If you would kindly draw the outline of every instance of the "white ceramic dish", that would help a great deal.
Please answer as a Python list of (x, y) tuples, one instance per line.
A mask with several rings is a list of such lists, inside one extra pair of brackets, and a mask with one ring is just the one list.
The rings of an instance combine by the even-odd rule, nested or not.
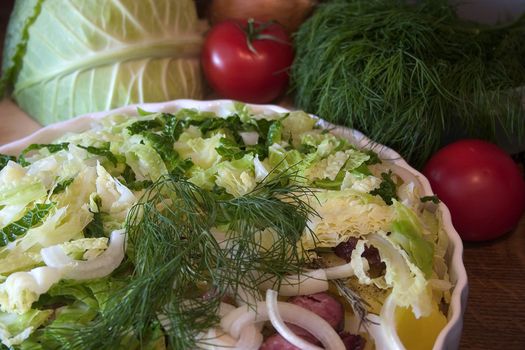
[[(213, 111), (220, 115), (227, 113), (232, 110), (232, 100), (222, 100), (199, 101), (191, 100), (176, 100), (167, 102), (127, 106), (110, 111), (96, 113), (80, 116), (76, 118), (45, 127), (26, 137), (0, 147), (0, 153), (16, 155), (29, 145), (35, 143), (48, 143), (67, 132), (81, 132), (89, 129), (93, 120), (101, 118), (111, 114), (137, 115), (137, 106), (147, 111), (158, 112), (174, 112), (182, 108), (193, 108), (206, 111)], [(454, 286), (448, 313), (448, 323), (438, 337), (434, 346), (433, 350), (458, 349), (460, 341), (463, 323), (463, 316), (468, 296), (467, 278), (462, 258), (463, 247), (461, 239), (452, 225), (449, 210), (440, 202), (440, 208), (443, 215), (443, 223), (450, 239), (450, 243), (447, 253), (447, 258), (449, 266), (450, 279)], [(320, 125), (330, 129), (333, 133), (346, 138), (360, 147), (374, 149), (382, 159), (387, 159), (410, 172), (419, 180), (425, 195), (431, 195), (432, 191), (428, 180), (420, 173), (409, 166), (399, 154), (385, 146), (375, 143), (358, 131), (347, 128), (335, 126), (325, 121), (319, 120)], [(287, 112), (287, 109), (274, 105), (249, 105), (252, 110), (259, 113)]]

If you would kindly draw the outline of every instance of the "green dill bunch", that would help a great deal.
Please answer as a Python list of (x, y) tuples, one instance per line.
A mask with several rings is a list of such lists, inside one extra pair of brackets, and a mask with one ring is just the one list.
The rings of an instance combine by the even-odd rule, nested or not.
[(525, 17), (519, 18), (516, 22), (502, 26), (488, 26), (459, 20), (452, 7), (442, 0), (422, 1), (417, 4), (409, 4), (405, 1), (379, 0), (334, 0), (321, 4), (295, 35), (296, 57), (291, 70), (292, 89), (297, 107), (318, 115), (324, 119), (360, 130), (375, 141), (385, 144), (397, 151), (416, 167), (420, 167), (441, 144), (447, 130), (460, 130), (464, 136), (494, 139), (497, 131), (502, 130), (507, 134), (523, 137), (525, 126), (521, 101), (523, 94), (521, 87), (525, 81)]

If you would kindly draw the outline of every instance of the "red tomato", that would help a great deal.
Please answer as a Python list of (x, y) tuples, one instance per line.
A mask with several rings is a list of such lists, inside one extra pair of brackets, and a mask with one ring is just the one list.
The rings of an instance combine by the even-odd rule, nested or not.
[(423, 172), (429, 180), (434, 191), (450, 210), (453, 224), (462, 238), (467, 241), (479, 241), (493, 239), (509, 231), (516, 225), (525, 209), (525, 182), (516, 164), (505, 152), (493, 144), (479, 140), (463, 140), (451, 144), (438, 151), (424, 167)]
[(285, 90), (288, 83), (288, 70), (293, 60), (293, 49), (289, 38), (282, 26), (276, 23), (263, 23), (250, 21), (228, 20), (214, 26), (207, 35), (201, 55), (201, 61), (204, 73), (208, 82), (215, 91), (224, 97), (251, 103), (267, 103), (280, 96)]

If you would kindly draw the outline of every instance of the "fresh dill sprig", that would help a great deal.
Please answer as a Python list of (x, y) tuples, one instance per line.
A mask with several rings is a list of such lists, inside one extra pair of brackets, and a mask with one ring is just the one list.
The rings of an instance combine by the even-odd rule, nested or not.
[[(314, 213), (308, 202), (312, 195), (308, 189), (296, 184), (288, 173), (281, 173), (257, 186), (252, 192), (241, 197), (226, 199), (204, 190), (181, 178), (173, 176), (163, 177), (146, 190), (143, 196), (130, 212), (127, 222), (128, 245), (127, 252), (134, 266), (130, 283), (112, 295), (105, 308), (90, 325), (76, 329), (52, 329), (48, 331), (63, 344), (64, 349), (85, 349), (89, 348), (110, 349), (115, 348), (127, 337), (132, 337), (140, 342), (149, 338), (154, 325), (160, 322), (170, 348), (177, 349), (188, 349), (198, 347), (198, 334), (217, 324), (219, 319), (217, 313), (222, 297), (230, 293), (234, 295), (241, 289), (253, 295), (257, 294), (257, 284), (269, 274), (278, 278), (301, 269), (302, 257), (296, 245), (309, 217)], [(276, 236), (274, 244), (263, 245), (260, 236), (267, 229)], [(217, 240), (213, 233), (215, 227), (226, 224), (225, 241)]]
[(520, 87), (525, 83), (525, 15), (509, 25), (490, 26), (463, 21), (457, 17), (453, 7), (444, 0), (430, 0), (413, 3), (405, 0), (332, 0), (321, 4), (295, 35), (296, 57), (291, 70), (291, 78), (296, 106), (337, 124), (343, 124), (360, 130), (376, 141), (396, 149), (415, 166), (421, 166), (441, 144), (447, 132), (461, 130), (462, 136), (494, 139), (500, 129), (507, 135), (525, 136), (525, 127), (521, 102), (524, 90)]
[[(316, 195), (311, 189), (297, 183), (297, 174), (293, 172), (283, 172), (258, 184), (250, 193), (243, 196), (218, 202), (220, 210), (219, 220), (228, 224), (226, 250), (235, 270), (241, 270), (257, 272), (249, 276), (248, 281), (252, 286), (249, 290), (253, 290), (253, 285), (259, 284), (270, 276), (277, 277), (276, 283), (280, 283), (282, 277), (291, 273), (297, 274), (301, 271), (303, 260), (302, 252), (297, 245), (311, 215), (316, 215), (315, 211), (308, 202)], [(236, 291), (238, 286), (233, 286)]]

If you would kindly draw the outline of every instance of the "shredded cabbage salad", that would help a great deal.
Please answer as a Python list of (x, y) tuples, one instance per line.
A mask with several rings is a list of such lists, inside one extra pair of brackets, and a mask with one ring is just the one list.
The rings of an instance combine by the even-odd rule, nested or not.
[[(292, 344), (298, 348), (357, 349), (410, 347), (410, 335), (403, 335), (401, 316), (409, 314), (415, 323), (437, 317), (440, 321), (432, 342), (446, 322), (446, 311), (451, 289), (445, 257), (448, 241), (434, 197), (425, 197), (416, 178), (370, 150), (364, 150), (318, 126), (318, 120), (303, 112), (254, 114), (246, 105), (236, 104), (233, 110), (219, 114), (186, 109), (173, 113), (151, 113), (138, 109), (138, 116), (112, 115), (96, 121), (86, 132), (65, 134), (51, 144), (33, 144), (16, 157), (1, 155), (0, 168), (0, 341), (0, 348), (29, 349), (94, 348), (83, 329), (102, 329), (95, 326), (114, 321), (119, 348), (153, 349), (207, 348), (270, 349)], [(190, 310), (202, 310), (207, 300), (217, 303), (211, 315), (202, 314), (189, 320), (173, 312), (165, 298), (149, 314), (136, 309), (131, 295), (155, 278), (146, 273), (154, 253), (144, 248), (140, 240), (157, 231), (154, 224), (147, 227), (148, 203), (161, 195), (152, 210), (176, 212), (186, 207), (174, 204), (180, 198), (189, 206), (192, 199), (215, 214), (207, 216), (203, 208), (174, 217), (186, 220), (197, 214), (208, 220), (202, 227), (191, 221), (193, 229), (178, 239), (182, 248), (189, 235), (204, 235), (224, 259), (208, 263), (204, 254), (186, 265), (174, 265), (186, 279), (155, 287), (164, 292), (191, 285), (197, 292), (180, 301)], [(255, 207), (262, 215), (275, 215), (275, 222), (285, 222), (299, 203), (305, 218), (293, 237), (283, 236), (279, 225), (273, 226), (255, 215), (245, 219), (241, 209)], [(338, 327), (330, 324), (331, 311), (316, 312), (304, 296), (317, 300), (330, 297), (344, 308)], [(290, 213), (271, 212), (259, 193), (271, 193)], [(222, 285), (221, 263), (235, 261), (234, 277)], [(111, 315), (118, 307), (141, 311), (122, 320)], [(185, 198), (186, 192), (165, 193), (181, 183), (196, 194)], [(240, 263), (242, 248), (250, 242), (250, 259)], [(215, 317), (203, 329), (191, 329), (209, 315)], [(297, 269), (281, 270), (278, 265), (282, 259)], [(202, 261), (208, 273), (191, 273), (200, 269)], [(124, 293), (128, 284), (141, 287)], [(160, 274), (162, 266), (153, 266), (150, 270)], [(185, 253), (173, 252), (173, 262)], [(261, 256), (265, 263), (252, 263)], [(135, 314), (140, 324), (131, 322)]]

